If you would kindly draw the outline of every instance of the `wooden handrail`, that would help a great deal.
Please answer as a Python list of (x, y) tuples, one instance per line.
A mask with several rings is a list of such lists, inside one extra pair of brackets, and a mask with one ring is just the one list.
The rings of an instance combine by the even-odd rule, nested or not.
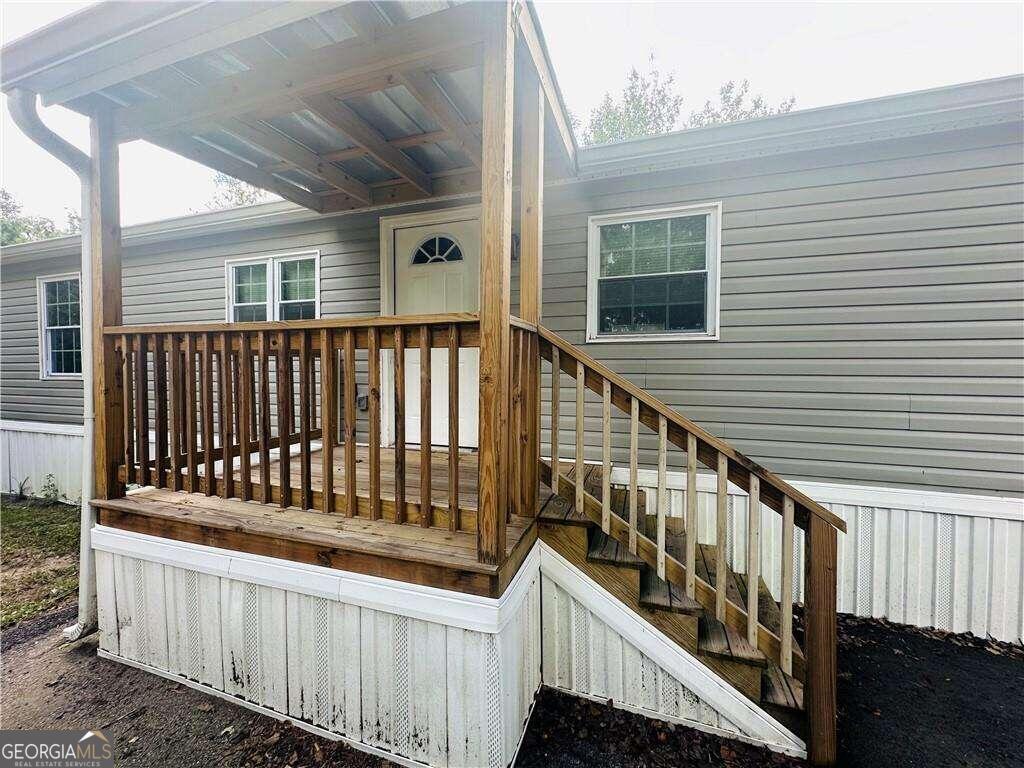
[(440, 313), (434, 314), (387, 316), (373, 316), (349, 318), (322, 318), (305, 320), (244, 322), (175, 323), (110, 326), (104, 328), (104, 335), (119, 336), (124, 334), (209, 333), (227, 332), (231, 333), (269, 331), (333, 329), (408, 326), (464, 324), (479, 323), (478, 313)]
[[(736, 450), (642, 389), (636, 386), (555, 333), (540, 325), (537, 330), (542, 340), (559, 349), (562, 369), (566, 374), (575, 375), (575, 362), (582, 362), (595, 376), (587, 379), (587, 387), (599, 394), (603, 393), (600, 379), (607, 379), (613, 387), (613, 403), (616, 388), (628, 398), (633, 398), (652, 412), (649, 420), (642, 419), (654, 432), (658, 430), (657, 415), (665, 416), (669, 424), (669, 440), (685, 451), (687, 444), (687, 435), (693, 435), (698, 441), (697, 457), (708, 467), (717, 470), (719, 453), (729, 458), (729, 480), (744, 490), (749, 491), (749, 476), (756, 475), (761, 483), (761, 501), (781, 514), (784, 510), (784, 497), (788, 496), (796, 503), (798, 523), (806, 529), (807, 515), (815, 515), (840, 531), (846, 532), (846, 524), (842, 519), (771, 472)], [(765, 484), (776, 493), (765, 494)], [(734, 472), (734, 468), (741, 468), (743, 472)], [(550, 351), (544, 358), (551, 360)], [(628, 413), (629, 407), (619, 409)], [(546, 347), (541, 344), (542, 355)], [(673, 434), (672, 426), (678, 428)]]

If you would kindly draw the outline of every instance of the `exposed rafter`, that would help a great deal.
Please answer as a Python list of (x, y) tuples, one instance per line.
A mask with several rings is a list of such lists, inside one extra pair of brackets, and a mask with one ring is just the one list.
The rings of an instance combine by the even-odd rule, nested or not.
[[(469, 158), (476, 167), (480, 167), (482, 148), (478, 137), (430, 73), (422, 70), (411, 69), (398, 73), (396, 78), (433, 116), (436, 121), (450, 134), (452, 139)], [(368, 39), (373, 38), (389, 28), (390, 22), (382, 16), (372, 3), (351, 3), (342, 10), (342, 14), (348, 24), (361, 38)]]
[[(457, 170), (446, 174), (433, 176), (433, 190), (431, 195), (427, 195), (406, 181), (379, 182), (371, 185), (372, 193), (372, 206), (390, 205), (424, 200), (429, 197), (434, 199), (479, 194), (481, 189), (481, 174), (474, 168)], [(355, 210), (367, 206), (342, 193), (326, 192), (320, 195), (323, 213), (347, 210)]]
[(217, 148), (184, 135), (170, 135), (166, 134), (151, 140), (157, 145), (245, 182), (274, 193), (297, 204), (315, 211), (323, 212), (323, 204), (319, 196), (243, 161)]
[(351, 108), (343, 102), (327, 94), (303, 97), (302, 103), (322, 120), (338, 130), (363, 149), (376, 161), (406, 179), (420, 190), (429, 195), (431, 191), (431, 183), (428, 174), (399, 149), (389, 144), (385, 137)]
[(430, 14), (387, 30), (371, 41), (347, 40), (320, 48), (298, 56), (252, 69), (208, 84), (184, 100), (159, 99), (119, 110), (115, 115), (115, 126), (120, 140), (144, 137), (155, 132), (173, 130), (193, 121), (208, 121), (248, 113), (269, 102), (356, 87), (368, 80), (378, 80), (382, 74), (412, 67), (429, 67), (438, 61), (446, 61), (454, 53), (469, 59), (480, 40), (482, 9), (475, 4), (468, 4)]
[(367, 203), (371, 200), (370, 189), (366, 184), (343, 171), (329, 161), (272, 128), (254, 121), (235, 118), (229, 118), (218, 123), (222, 129), (286, 161), (295, 167), (322, 179), (343, 192)]

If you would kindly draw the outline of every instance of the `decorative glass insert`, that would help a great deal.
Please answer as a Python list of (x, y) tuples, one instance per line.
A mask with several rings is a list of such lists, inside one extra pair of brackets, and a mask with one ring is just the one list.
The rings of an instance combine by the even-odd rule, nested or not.
[(233, 279), (234, 292), (233, 301), (233, 320), (237, 322), (267, 321), (267, 263), (257, 263), (234, 266)]
[(415, 250), (412, 257), (412, 264), (416, 265), (462, 261), (463, 257), (460, 247), (454, 239), (443, 235), (437, 235), (426, 238)]
[(44, 286), (44, 302), (43, 313), (46, 375), (76, 375), (82, 373), (79, 281), (77, 277), (45, 281)]
[(278, 319), (283, 320), (314, 319), (316, 315), (316, 276), (315, 259), (293, 259), (279, 262)]
[(707, 331), (708, 243), (707, 232), (710, 214), (701, 214), (603, 225), (599, 226), (598, 331), (601, 335), (701, 332)]

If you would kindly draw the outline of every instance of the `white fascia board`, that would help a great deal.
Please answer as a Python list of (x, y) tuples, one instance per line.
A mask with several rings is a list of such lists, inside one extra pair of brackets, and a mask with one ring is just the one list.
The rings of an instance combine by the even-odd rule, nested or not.
[(82, 424), (71, 424), (25, 421), (0, 420), (0, 431), (71, 436), (81, 437), (85, 432)]
[(98, 550), (189, 569), (208, 574), (324, 598), (350, 604), (479, 632), (497, 633), (513, 618), (538, 573), (540, 556), (536, 548), (531, 551), (501, 598), (489, 598), (313, 565), (168, 539), (97, 525), (93, 530), (93, 547)]

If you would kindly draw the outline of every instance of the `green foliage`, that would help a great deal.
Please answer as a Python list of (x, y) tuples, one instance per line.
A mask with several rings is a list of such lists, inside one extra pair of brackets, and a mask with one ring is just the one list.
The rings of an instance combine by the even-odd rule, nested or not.
[(64, 228), (59, 227), (48, 217), (22, 215), (22, 206), (11, 193), (4, 189), (0, 189), (0, 245), (4, 246), (64, 236), (80, 232), (81, 224), (80, 215), (65, 208), (66, 220)]
[(629, 72), (626, 85), (619, 99), (615, 99), (607, 92), (601, 103), (592, 113), (582, 136), (583, 145), (594, 145), (668, 132), (674, 129), (684, 98), (676, 92), (674, 75), (663, 76), (654, 66), (653, 55), (650, 60), (651, 66), (649, 73), (640, 73), (634, 68)]
[(55, 477), (52, 473), (48, 473), (45, 478), (41, 488), (39, 490), (39, 497), (51, 503), (58, 501), (61, 496)]
[(749, 92), (749, 81), (745, 79), (737, 86), (735, 81), (729, 81), (720, 87), (718, 105), (707, 100), (703, 110), (692, 112), (686, 127), (693, 128), (766, 117), (791, 111), (795, 104), (795, 96), (785, 99), (775, 106), (769, 106), (761, 95), (756, 95), (747, 100)]
[(235, 207), (247, 206), (278, 199), (276, 196), (262, 189), (220, 172), (216, 172), (214, 178), (216, 190), (213, 195), (205, 204), (206, 210), (218, 210)]
[[(598, 107), (593, 110), (581, 134), (582, 143), (587, 146), (661, 134), (679, 129), (700, 127), (770, 116), (788, 112), (795, 106), (795, 98), (785, 99), (777, 105), (768, 105), (762, 95), (749, 96), (750, 82), (744, 79), (738, 86), (735, 81), (727, 81), (719, 89), (718, 103), (708, 101), (701, 110), (691, 112), (688, 120), (680, 120), (684, 97), (677, 91), (674, 74), (664, 75), (655, 67), (652, 55), (649, 71), (642, 73), (632, 68), (621, 96), (616, 99), (608, 92)], [(575, 116), (571, 117), (574, 130), (579, 130), (580, 122)]]

